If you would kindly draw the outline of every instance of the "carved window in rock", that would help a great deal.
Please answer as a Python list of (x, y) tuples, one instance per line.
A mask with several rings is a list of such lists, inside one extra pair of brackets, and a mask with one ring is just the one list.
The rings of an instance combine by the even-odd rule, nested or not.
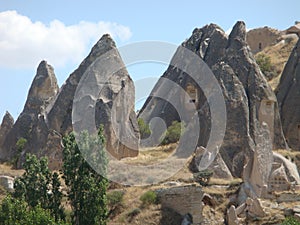
[(259, 47), (258, 45), (259, 50), (262, 50), (262, 43), (259, 43)]
[(297, 129), (298, 136), (298, 140), (300, 140), (300, 124), (298, 124)]
[(190, 84), (188, 84), (187, 87), (187, 93), (189, 96), (190, 97), (188, 101), (190, 102), (188, 103), (192, 103), (197, 104), (198, 102), (198, 92), (195, 86), (194, 86)]

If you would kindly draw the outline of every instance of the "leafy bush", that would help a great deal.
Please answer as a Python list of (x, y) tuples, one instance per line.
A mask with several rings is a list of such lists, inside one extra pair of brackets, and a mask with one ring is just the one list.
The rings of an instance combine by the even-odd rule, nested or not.
[(138, 119), (138, 124), (140, 132), (141, 138), (142, 139), (148, 138), (151, 134), (151, 131), (149, 126), (146, 122), (145, 124), (145, 121), (141, 118)]
[(108, 206), (111, 208), (118, 205), (123, 205), (123, 200), (124, 192), (120, 191), (114, 191), (112, 192), (111, 192), (107, 194), (107, 198)]
[(173, 121), (171, 125), (168, 128), (166, 132), (163, 141), (162, 139), (162, 144), (164, 145), (172, 143), (174, 143), (178, 142), (181, 136), (181, 134), (185, 131), (182, 131), (182, 127), (184, 127), (182, 123), (177, 121)]
[(114, 217), (118, 214), (119, 214), (123, 207), (123, 202), (124, 192), (122, 191), (113, 191), (107, 194), (107, 203), (109, 211), (108, 216), (109, 218), (113, 218)]
[(51, 214), (55, 219), (57, 221), (65, 218), (63, 206), (61, 205), (62, 195), (60, 188), (61, 184), (59, 179), (59, 175), (56, 173), (51, 174), (51, 173), (48, 167), (48, 162), (47, 158), (43, 157), (39, 159), (34, 155), (30, 154), (26, 154), (26, 160), (23, 166), (25, 170), (25, 172), (22, 176), (17, 178), (14, 183), (14, 191), (13, 196), (14, 198), (24, 200), (29, 207), (34, 208), (39, 205), (43, 208), (49, 210)]
[(142, 200), (142, 205), (145, 206), (151, 205), (152, 204), (156, 204), (158, 201), (157, 194), (153, 191), (148, 191), (144, 193), (140, 198), (141, 202)]
[(258, 54), (256, 57), (256, 61), (260, 68), (262, 72), (268, 80), (272, 79), (276, 74), (274, 65), (272, 65), (270, 57), (264, 54)]
[(280, 224), (283, 225), (300, 225), (300, 223), (296, 218), (292, 217), (288, 217)]
[(31, 207), (23, 200), (12, 198), (11, 196), (7, 196), (3, 201), (0, 208), (0, 224), (11, 225), (30, 225), (34, 224), (37, 225), (66, 225), (68, 224), (59, 220), (57, 222), (53, 216), (52, 218), (50, 211), (43, 209), (40, 205), (34, 206), (36, 207)]
[(194, 174), (194, 178), (196, 182), (197, 182), (201, 185), (203, 186), (207, 186), (213, 174), (213, 171), (208, 170), (204, 170)]

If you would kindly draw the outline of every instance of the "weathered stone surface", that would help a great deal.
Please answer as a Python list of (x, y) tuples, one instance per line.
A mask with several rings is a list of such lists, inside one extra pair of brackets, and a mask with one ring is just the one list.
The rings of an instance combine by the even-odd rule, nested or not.
[(2, 122), (0, 126), (0, 150), (1, 148), (1, 147), (4, 141), (6, 136), (12, 128), (14, 123), (14, 119), (13, 118), (9, 112), (6, 112), (6, 113), (3, 118)]
[(157, 190), (159, 198), (160, 196), (160, 201), (163, 209), (166, 208), (170, 208), (174, 210), (183, 216), (187, 214), (191, 215), (193, 220), (193, 224), (201, 224), (202, 218), (202, 202), (203, 192), (201, 187), (200, 186), (192, 185), (187, 185), (185, 186), (181, 186), (163, 189)]
[[(244, 22), (237, 22), (228, 38), (223, 30), (216, 25), (212, 24), (206, 26), (200, 29), (195, 29), (191, 37), (186, 41), (182, 45), (195, 53), (204, 60), (211, 69), (218, 81), (223, 92), (227, 113), (227, 126), (223, 143), (220, 149), (220, 153), (224, 161), (234, 177), (235, 176), (242, 177), (243, 167), (247, 161), (252, 159), (257, 148), (265, 147), (269, 142), (272, 147), (260, 151), (262, 154), (265, 150), (269, 156), (272, 148), (286, 148), (287, 146), (283, 135), (276, 97), (259, 68), (246, 42), (246, 31)], [(211, 128), (210, 119), (210, 110), (203, 92), (189, 76), (173, 66), (169, 67), (162, 77), (169, 79), (181, 86), (190, 95), (189, 90), (191, 85), (194, 88), (197, 96), (194, 100), (200, 120), (200, 135), (198, 145), (206, 146)], [(158, 117), (162, 118), (168, 126), (175, 120), (180, 120), (177, 111), (164, 100), (157, 98), (149, 97), (138, 115), (148, 123), (153, 118)], [(163, 82), (158, 81), (151, 94), (154, 96), (158, 92), (164, 90)], [(261, 134), (265, 128), (263, 128), (263, 123), (265, 123), (270, 135), (269, 134), (270, 141), (260, 138)], [(172, 94), (176, 95), (168, 90), (165, 99), (170, 99)], [(270, 170), (266, 170), (264, 178)], [(250, 161), (251, 169), (253, 161)], [(260, 146), (260, 141), (264, 142)], [(182, 102), (183, 107), (186, 103)]]
[[(107, 148), (110, 153), (118, 159), (130, 156), (136, 156), (138, 147), (139, 133), (134, 107), (134, 85), (122, 61), (115, 44), (109, 35), (104, 35), (92, 49), (90, 53), (73, 73), (69, 77), (60, 90), (53, 69), (45, 60), (40, 63), (28, 94), (27, 100), (23, 110), (13, 127), (7, 134), (0, 152), (0, 160), (10, 160), (14, 158), (19, 158), (18, 163), (19, 168), (27, 153), (33, 153), (38, 156), (48, 156), (50, 168), (57, 169), (61, 167), (62, 163), (62, 146), (61, 144), (62, 136), (67, 134), (73, 130), (72, 121), (72, 110), (74, 97), (79, 83), (81, 79), (88, 70), (93, 73), (97, 85), (107, 83), (103, 91), (92, 97), (98, 101), (93, 109), (96, 113), (93, 118), (87, 117), (85, 122), (91, 123), (94, 120), (98, 129), (100, 124), (104, 124), (106, 138)], [(97, 59), (104, 54), (114, 62), (123, 68), (112, 75), (111, 80), (107, 80), (100, 74), (105, 72), (109, 65), (97, 64)], [(21, 138), (25, 138), (27, 142), (24, 148), (21, 152), (17, 152), (16, 143)], [(116, 107), (118, 115), (112, 115), (112, 106)], [(92, 110), (86, 105), (87, 107), (82, 110), (84, 113)], [(122, 134), (118, 136), (115, 133), (116, 129), (120, 129)], [(126, 136), (125, 140), (120, 140), (119, 136)], [(87, 104), (90, 102), (88, 98), (84, 103)], [(112, 127), (113, 122), (119, 125)], [(7, 128), (3, 125), (2, 130)]]
[(289, 181), (290, 182), (296, 184), (300, 184), (300, 180), (297, 166), (292, 162), (281, 155), (277, 153), (273, 152), (273, 154), (274, 162), (279, 164), (283, 166), (284, 169), (286, 174)]
[[(22, 112), (15, 123), (13, 127), (7, 135), (2, 147), (1, 160), (10, 160), (14, 157), (23, 157), (26, 152), (34, 153), (38, 155), (43, 148), (46, 142), (48, 134), (48, 130), (47, 126), (45, 122), (46, 108), (51, 105), (55, 98), (59, 90), (53, 68), (49, 65), (48, 65), (46, 61), (42, 61), (38, 66), (36, 75), (34, 79), (30, 88), (24, 108)], [(22, 152), (18, 153), (16, 147), (16, 142), (21, 138), (25, 138), (27, 142)]]
[[(92, 50), (90, 54), (76, 71), (70, 76), (58, 97), (58, 99), (50, 113), (49, 124), (54, 129), (59, 129), (62, 134), (72, 129), (71, 118), (71, 114), (67, 114), (63, 111), (65, 108), (72, 109), (73, 102), (77, 109), (73, 111), (74, 127), (78, 130), (86, 129), (90, 131), (96, 126), (98, 128), (100, 124), (104, 125), (104, 130), (106, 138), (106, 147), (110, 154), (118, 159), (126, 157), (138, 156), (139, 132), (136, 116), (134, 109), (135, 92), (133, 82), (130, 77), (120, 56), (114, 42), (109, 35), (104, 35)], [(82, 82), (77, 89), (79, 78), (85, 75), (86, 82), (91, 82), (91, 86)], [(99, 89), (100, 93), (94, 93), (85, 87), (85, 84), (92, 89)], [(112, 71), (114, 74), (108, 74), (109, 69), (120, 68), (122, 70)], [(56, 116), (51, 120), (55, 111), (64, 117)], [(65, 101), (63, 108), (60, 107), (61, 99)], [(75, 90), (83, 95), (75, 95)], [(86, 68), (89, 61), (94, 62)], [(106, 56), (101, 58), (102, 53)], [(68, 89), (74, 91), (69, 93)], [(95, 117), (93, 122), (93, 115)], [(86, 71), (83, 70), (85, 67)]]
[(239, 219), (238, 218), (236, 212), (235, 206), (232, 205), (227, 212), (227, 221), (228, 225), (240, 225)]
[(279, 105), (280, 112), (283, 130), (285, 136), (289, 146), (293, 149), (300, 150), (300, 91), (299, 93), (300, 87), (300, 39), (299, 39), (291, 54), (287, 63), (286, 64), (281, 77), (280, 82), (276, 90), (276, 93)]
[(10, 192), (14, 190), (14, 179), (13, 177), (0, 175), (0, 186), (2, 186), (5, 190), (10, 191)]
[[(225, 179), (229, 179), (229, 180), (233, 178), (230, 171), (227, 166), (224, 162), (219, 152), (213, 162), (207, 169), (213, 171), (213, 177), (216, 178)], [(199, 164), (202, 158), (203, 153), (205, 152), (205, 148), (201, 146), (195, 151), (195, 154), (189, 166), (191, 171), (197, 173), (195, 172), (199, 172), (198, 167), (199, 169)]]

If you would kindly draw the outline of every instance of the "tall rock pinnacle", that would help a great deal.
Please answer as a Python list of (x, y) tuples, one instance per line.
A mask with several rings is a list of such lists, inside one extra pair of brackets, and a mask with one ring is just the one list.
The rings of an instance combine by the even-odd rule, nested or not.
[(300, 88), (300, 39), (299, 39), (290, 56), (286, 64), (281, 77), (280, 82), (277, 88), (276, 92), (280, 110), (281, 114), (281, 119), (284, 133), (287, 140), (288, 144), (291, 148), (296, 150), (300, 150)]
[(26, 103), (22, 112), (15, 123), (10, 131), (7, 135), (4, 141), (0, 155), (1, 159), (5, 160), (9, 160), (16, 156), (17, 152), (16, 145), (17, 141), (21, 138), (25, 138), (28, 142), (24, 148), (22, 153), (29, 152), (38, 154), (40, 150), (42, 150), (47, 139), (48, 133), (48, 129), (46, 125), (44, 120), (47, 107), (52, 104), (57, 94), (59, 89), (57, 84), (57, 80), (54, 73), (52, 66), (48, 65), (46, 61), (42, 61), (39, 65), (28, 94)]

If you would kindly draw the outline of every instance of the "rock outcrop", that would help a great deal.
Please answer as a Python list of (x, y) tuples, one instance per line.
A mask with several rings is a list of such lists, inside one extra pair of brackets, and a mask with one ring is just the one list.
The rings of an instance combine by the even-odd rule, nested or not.
[[(67, 96), (63, 97), (64, 94), (63, 89), (71, 90), (78, 81), (71, 83), (67, 81), (66, 85), (72, 86), (69, 88), (63, 87), (61, 94), (58, 98), (58, 103), (60, 98), (66, 99), (71, 108), (74, 100), (73, 116), (73, 126), (80, 130), (84, 129), (89, 130), (104, 124), (104, 130), (107, 141), (106, 147), (109, 153), (115, 158), (120, 159), (127, 157), (138, 156), (139, 132), (134, 106), (135, 94), (134, 84), (127, 71), (114, 42), (109, 35), (104, 35), (93, 49), (91, 55), (83, 62), (81, 66), (90, 61), (94, 60), (92, 65), (89, 66), (84, 75), (84, 83), (80, 83), (76, 90), (77, 94), (74, 93), (72, 99)], [(72, 118), (67, 114), (63, 121), (57, 121), (52, 125), (57, 126), (57, 122), (67, 122)], [(72, 128), (63, 126), (62, 134)], [(77, 73), (76, 71), (69, 78), (70, 81), (74, 76), (74, 81)], [(55, 104), (53, 110), (64, 110), (57, 106)], [(50, 125), (51, 127), (51, 119), (49, 118)], [(101, 57), (103, 53), (106, 57)], [(93, 116), (95, 121), (91, 121)], [(81, 71), (80, 66), (78, 71)]]
[(6, 113), (3, 118), (2, 122), (0, 126), (0, 150), (1, 148), (1, 147), (6, 137), (7, 133), (9, 133), (9, 132), (12, 128), (14, 123), (14, 119), (13, 118), (9, 112), (6, 112)]
[[(92, 49), (90, 53), (83, 61), (80, 65), (69, 77), (63, 86), (59, 90), (53, 68), (43, 60), (38, 67), (37, 73), (33, 81), (23, 110), (16, 122), (8, 133), (8, 127), (5, 123), (0, 129), (7, 134), (3, 143), (0, 154), (0, 159), (4, 161), (17, 159), (17, 166), (20, 167), (26, 153), (33, 153), (39, 156), (48, 156), (49, 160), (49, 167), (53, 169), (61, 168), (62, 159), (62, 137), (73, 131), (72, 117), (73, 103), (77, 89), (82, 77), (89, 72), (95, 80), (95, 84), (99, 86), (105, 84), (102, 92), (98, 93), (94, 96), (83, 96), (86, 97), (91, 97), (97, 101), (92, 109), (95, 113), (94, 118), (84, 117), (89, 123), (95, 120), (97, 129), (103, 123), (106, 139), (107, 149), (112, 155), (118, 159), (131, 156), (135, 156), (138, 154), (139, 132), (136, 116), (134, 109), (134, 85), (124, 65), (113, 40), (109, 35), (104, 35)], [(122, 68), (113, 74), (110, 79), (106, 79), (102, 75), (106, 72), (109, 65), (102, 63), (98, 59), (103, 55), (116, 63)], [(17, 148), (16, 144), (20, 138), (26, 139), (26, 143), (21, 152)], [(81, 112), (87, 112), (91, 109), (88, 104), (90, 103), (88, 99), (84, 98), (84, 103), (86, 107)], [(116, 112), (119, 114), (114, 116), (114, 120), (111, 112)], [(115, 129), (117, 129), (121, 130), (117, 135)], [(117, 110), (112, 110), (113, 106)], [(114, 122), (115, 126), (111, 126)]]
[(281, 77), (280, 82), (275, 92), (278, 100), (281, 118), (283, 131), (289, 146), (293, 149), (300, 150), (300, 91), (299, 93), (300, 87), (300, 39), (299, 39), (290, 56), (286, 64)]
[[(266, 155), (271, 155), (272, 148), (287, 148), (286, 143), (283, 135), (276, 97), (259, 68), (246, 42), (246, 31), (244, 22), (237, 22), (228, 38), (225, 33), (221, 28), (213, 24), (208, 25), (200, 29), (195, 29), (191, 37), (186, 41), (182, 45), (196, 54), (210, 67), (215, 76), (218, 81), (223, 93), (227, 112), (227, 126), (223, 143), (220, 149), (220, 153), (224, 161), (231, 172), (234, 176), (241, 177), (244, 166), (249, 159), (253, 159), (256, 148), (264, 148), (269, 142), (271, 147), (264, 149), (260, 149), (260, 153), (267, 152)], [(205, 147), (211, 130), (210, 118), (211, 114), (207, 100), (199, 86), (185, 73), (170, 65), (161, 78), (166, 78), (178, 84), (189, 94), (198, 112), (200, 127), (200, 135), (198, 144)], [(148, 122), (153, 118), (158, 117), (162, 118), (168, 126), (175, 120), (180, 120), (177, 113), (173, 107), (168, 105), (167, 101), (154, 97), (149, 97), (140, 112), (139, 116)], [(158, 81), (150, 95), (153, 96), (160, 92), (165, 92), (163, 82)], [(169, 91), (164, 99), (170, 99), (170, 95), (175, 94)], [(267, 177), (270, 170), (265, 171), (261, 170), (260, 173), (267, 173), (262, 177)], [(265, 135), (266, 131), (270, 134), (261, 139), (261, 135)], [(270, 164), (272, 164), (272, 157), (265, 157), (270, 159)], [(182, 106), (188, 104), (182, 100)], [(206, 75), (199, 72), (199, 76), (204, 76)], [(252, 168), (253, 161), (249, 162)], [(267, 143), (261, 143), (261, 141), (267, 141)]]
[[(2, 146), (2, 151), (0, 154), (1, 160), (10, 160), (16, 157), (24, 157), (24, 153), (29, 152), (40, 155), (42, 149), (44, 149), (48, 134), (48, 129), (46, 123), (45, 124), (46, 108), (54, 101), (59, 89), (53, 68), (44, 61), (42, 61), (38, 66), (36, 75), (30, 88), (24, 108), (22, 112), (6, 137)], [(20, 138), (25, 138), (27, 142), (22, 152), (18, 152), (17, 149), (16, 144)]]

